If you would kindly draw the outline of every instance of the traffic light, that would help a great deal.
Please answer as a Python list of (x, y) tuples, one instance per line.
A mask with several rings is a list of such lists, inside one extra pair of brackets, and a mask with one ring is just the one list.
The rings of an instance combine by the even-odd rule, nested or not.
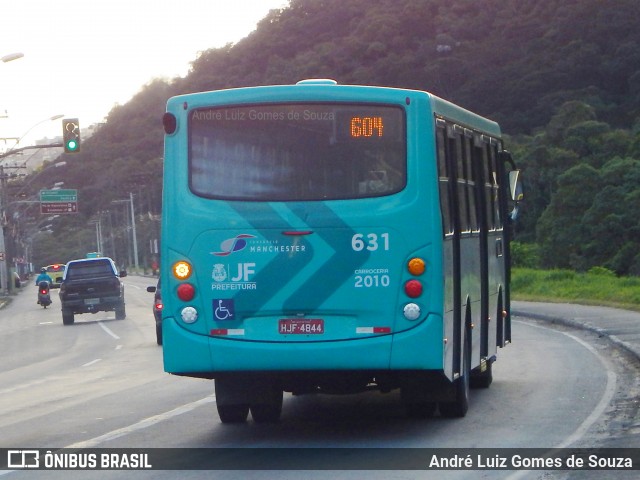
[(79, 122), (77, 118), (72, 119), (63, 119), (62, 123), (63, 131), (63, 139), (64, 149), (66, 153), (75, 153), (79, 152), (80, 148), (80, 131)]

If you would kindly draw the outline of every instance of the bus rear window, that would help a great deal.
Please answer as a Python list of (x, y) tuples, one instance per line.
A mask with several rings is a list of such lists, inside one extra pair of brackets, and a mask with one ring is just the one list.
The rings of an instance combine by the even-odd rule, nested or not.
[(405, 118), (402, 108), (387, 105), (315, 104), (277, 104), (269, 105), (196, 109), (190, 115), (189, 164), (190, 189), (196, 194), (204, 197), (237, 200), (282, 201), (349, 199), (390, 195), (403, 189), (406, 183), (406, 149)]

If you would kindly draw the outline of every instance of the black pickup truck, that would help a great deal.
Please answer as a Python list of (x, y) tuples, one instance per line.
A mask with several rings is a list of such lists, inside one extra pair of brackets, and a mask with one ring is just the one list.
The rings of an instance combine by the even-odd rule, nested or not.
[(68, 325), (74, 324), (74, 314), (87, 313), (96, 313), (100, 311), (115, 311), (116, 320), (126, 318), (124, 294), (124, 287), (119, 278), (126, 276), (126, 272), (118, 272), (114, 263), (110, 258), (102, 257), (76, 260), (71, 261), (67, 264), (60, 288), (60, 296), (63, 324)]

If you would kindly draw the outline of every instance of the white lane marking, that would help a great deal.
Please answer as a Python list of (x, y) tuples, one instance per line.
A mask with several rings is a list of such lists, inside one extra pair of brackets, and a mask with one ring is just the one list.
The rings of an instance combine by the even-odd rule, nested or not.
[(42, 378), (34, 381), (18, 385), (0, 390), (0, 395), (5, 395), (5, 394), (14, 392), (22, 389), (31, 388), (38, 385), (48, 382), (53, 381), (57, 381), (63, 377), (57, 376)]
[[(615, 372), (607, 370), (607, 381), (605, 390), (598, 404), (591, 413), (574, 432), (562, 442), (555, 447), (558, 448), (566, 448), (584, 436), (589, 428), (595, 423), (608, 407), (615, 394), (617, 381), (617, 376)], [(607, 369), (600, 355), (595, 348), (578, 338), (565, 332), (561, 332), (579, 343), (599, 359), (605, 369)]]
[[(607, 381), (605, 389), (601, 398), (598, 404), (587, 418), (579, 425), (575, 431), (561, 442), (552, 448), (566, 448), (583, 437), (589, 429), (605, 411), (616, 393), (617, 375), (612, 371), (608, 370), (602, 357), (596, 349), (582, 340), (566, 332), (556, 331), (577, 342), (589, 351), (599, 360), (603, 367), (607, 372)], [(517, 480), (530, 473), (530, 471), (522, 470), (507, 477), (507, 480)], [(519, 322), (535, 328), (550, 330), (554, 330), (548, 327), (533, 324), (526, 322)]]
[(121, 345), (117, 345), (115, 349), (116, 351), (121, 349), (124, 347)]
[(181, 406), (167, 412), (156, 415), (142, 420), (134, 424), (120, 428), (94, 438), (72, 444), (65, 447), (71, 449), (92, 448), (104, 443), (135, 432), (141, 430), (148, 428), (156, 424), (174, 417), (191, 411), (203, 405), (215, 402), (215, 394)]
[(47, 325), (52, 324), (55, 322), (49, 321), (47, 322), (40, 322), (39, 325)]
[(102, 360), (100, 359), (96, 359), (94, 360), (89, 362), (82, 365), (82, 367), (87, 367), (95, 364)]
[(98, 323), (103, 330), (115, 339), (117, 340), (121, 338), (117, 335), (107, 327), (101, 322), (99, 321)]

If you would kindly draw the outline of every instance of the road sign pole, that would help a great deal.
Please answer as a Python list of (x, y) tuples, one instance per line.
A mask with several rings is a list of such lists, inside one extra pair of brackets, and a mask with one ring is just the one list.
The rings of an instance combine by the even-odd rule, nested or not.
[(1, 289), (4, 296), (8, 295), (9, 291), (9, 282), (7, 270), (7, 266), (5, 246), (4, 237), (4, 233), (1, 218), (0, 221), (0, 277)]

